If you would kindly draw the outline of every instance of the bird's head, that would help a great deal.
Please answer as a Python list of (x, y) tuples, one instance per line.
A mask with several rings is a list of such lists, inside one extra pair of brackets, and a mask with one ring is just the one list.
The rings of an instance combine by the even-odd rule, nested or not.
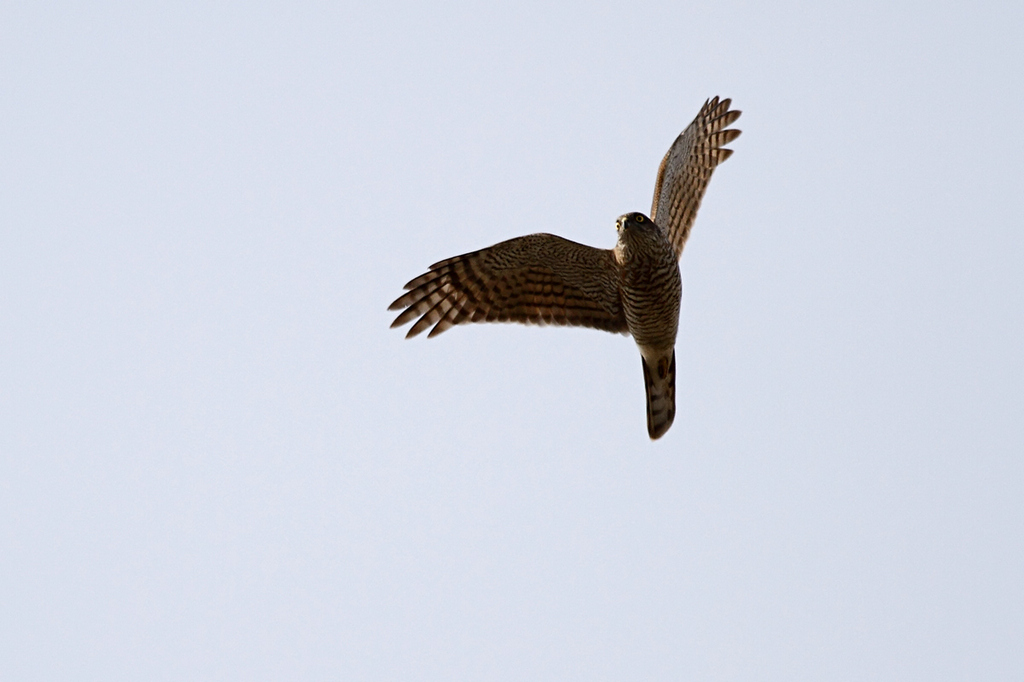
[(616, 222), (618, 241), (617, 248), (627, 250), (634, 246), (664, 239), (661, 228), (645, 215), (638, 212), (633, 212), (620, 216)]
[(661, 229), (649, 218), (645, 215), (637, 211), (622, 215), (616, 220), (616, 228), (621, 240), (625, 232), (631, 235), (655, 232)]

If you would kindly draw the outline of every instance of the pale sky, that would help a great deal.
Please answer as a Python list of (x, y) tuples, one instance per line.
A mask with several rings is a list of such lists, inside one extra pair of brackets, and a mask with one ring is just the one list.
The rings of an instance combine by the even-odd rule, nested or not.
[[(273, 3), (5, 3), (0, 14), (0, 680), (291, 680), (442, 681), (681, 680), (1024, 680), (1024, 6), (1020, 3), (507, 3), (361, 4)], [(685, 296), (677, 346), (677, 420), (660, 442), (647, 439), (641, 361), (632, 339), (590, 330), (477, 324), (406, 342), (385, 307), (430, 263), (529, 232), (549, 232), (606, 249), (614, 245), (616, 216), (649, 209), (658, 162), (674, 138), (714, 94), (743, 110), (733, 156), (715, 173), (681, 262)]]

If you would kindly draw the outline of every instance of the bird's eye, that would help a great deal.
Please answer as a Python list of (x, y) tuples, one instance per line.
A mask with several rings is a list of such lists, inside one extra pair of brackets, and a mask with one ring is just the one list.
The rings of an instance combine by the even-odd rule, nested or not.
[(641, 223), (645, 222), (644, 221), (644, 216), (641, 215), (637, 215), (635, 218), (636, 222)]

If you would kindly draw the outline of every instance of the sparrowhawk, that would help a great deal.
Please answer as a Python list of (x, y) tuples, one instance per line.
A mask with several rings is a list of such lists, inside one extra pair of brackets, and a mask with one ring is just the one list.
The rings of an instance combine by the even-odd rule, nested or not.
[(391, 327), (416, 320), (406, 336), (411, 338), (433, 325), (430, 338), (457, 324), (473, 322), (511, 322), (581, 326), (632, 335), (640, 350), (647, 397), (647, 426), (650, 439), (658, 439), (669, 429), (675, 417), (675, 350), (681, 295), (679, 260), (714, 168), (733, 153), (722, 147), (740, 135), (740, 130), (727, 129), (742, 113), (729, 108), (731, 99), (706, 101), (693, 122), (677, 137), (659, 166), (650, 218), (634, 211), (617, 218), (617, 245), (611, 250), (590, 247), (550, 234), (533, 234), (508, 240), (484, 249), (438, 262), (429, 271), (404, 285), (408, 291), (391, 304), (389, 310), (402, 310)]

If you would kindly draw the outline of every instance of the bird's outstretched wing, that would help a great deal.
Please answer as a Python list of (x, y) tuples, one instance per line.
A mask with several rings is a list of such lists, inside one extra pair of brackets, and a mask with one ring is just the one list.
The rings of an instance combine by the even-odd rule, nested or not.
[(618, 267), (612, 251), (585, 246), (550, 234), (534, 234), (505, 241), (485, 249), (441, 261), (431, 266), (430, 271), (410, 281), (405, 287), (409, 291), (389, 305), (390, 310), (405, 309), (390, 326), (397, 327), (418, 318), (406, 336), (411, 337), (434, 325), (428, 336), (434, 336), (457, 324), (473, 322), (511, 322), (584, 326), (612, 332), (627, 333), (627, 325), (619, 297)]
[(664, 157), (658, 172), (651, 212), (651, 218), (666, 231), (677, 257), (680, 257), (713, 170), (732, 154), (732, 150), (721, 148), (740, 135), (741, 131), (727, 128), (740, 117), (741, 111), (729, 110), (730, 99), (720, 100), (716, 96), (705, 103), (695, 119), (677, 138)]

